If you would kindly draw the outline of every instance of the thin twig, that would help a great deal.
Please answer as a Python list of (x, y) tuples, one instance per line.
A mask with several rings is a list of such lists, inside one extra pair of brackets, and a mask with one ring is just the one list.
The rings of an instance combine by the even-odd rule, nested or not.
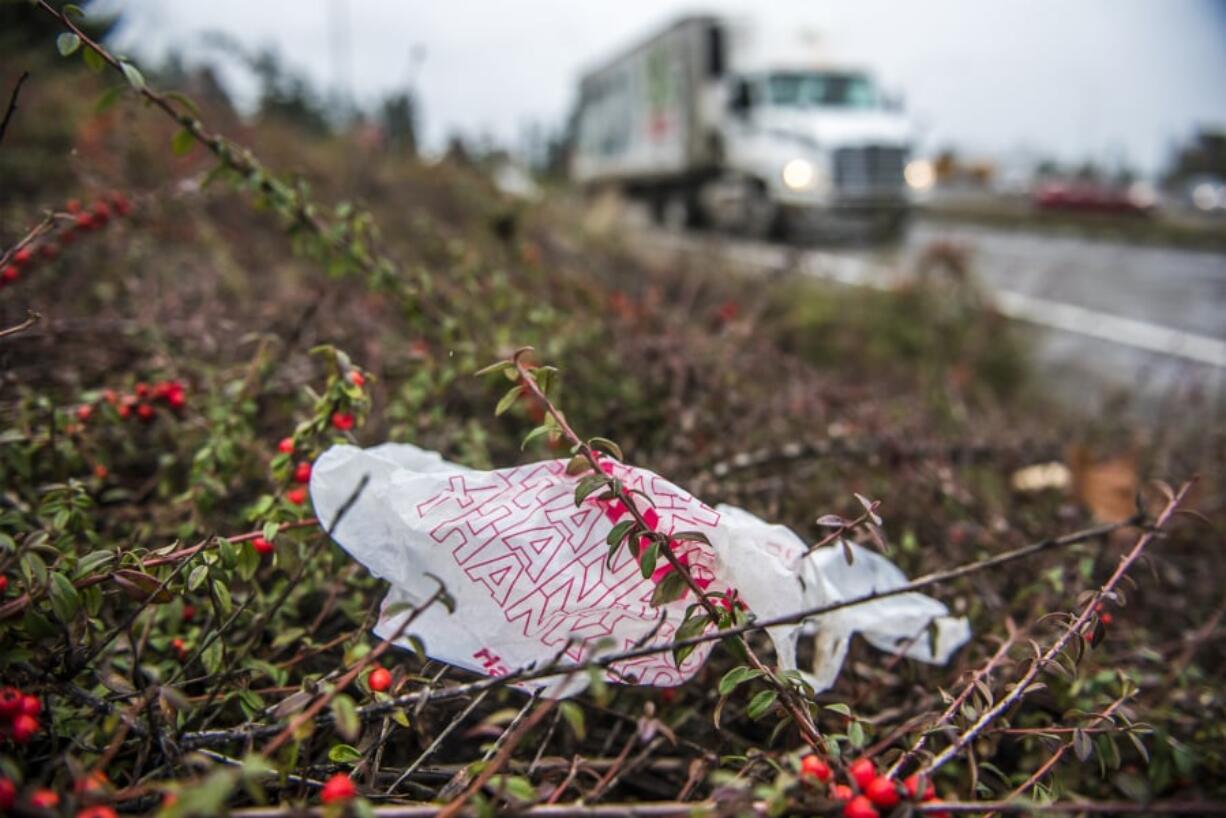
[(0, 331), (0, 338), (10, 336), (24, 331), (40, 321), (43, 316), (39, 313), (31, 310), (27, 310), (27, 319), (21, 323)]
[(1170, 499), (1151, 527), (1140, 536), (1134, 546), (1121, 560), (1115, 571), (1103, 586), (1089, 598), (1079, 615), (1068, 624), (1056, 640), (1028, 669), (1007, 694), (988, 709), (950, 745), (921, 770), (921, 775), (929, 775), (951, 760), (997, 718), (1026, 696), (1032, 683), (1078, 634), (1082, 633), (1102, 599), (1112, 591), (1158, 533), (1171, 518), (1195, 482), (1192, 480), (1184, 484)]
[(15, 83), (6, 111), (2, 121), (0, 121), (0, 142), (2, 142), (7, 130), (9, 123), (17, 109), (18, 98), (22, 87), (29, 76), (29, 71), (23, 71)]

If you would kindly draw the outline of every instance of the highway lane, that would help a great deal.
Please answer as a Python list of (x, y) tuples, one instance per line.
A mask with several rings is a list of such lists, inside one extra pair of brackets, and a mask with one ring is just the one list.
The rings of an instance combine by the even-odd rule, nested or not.
[(1035, 328), (1033, 348), (1041, 376), (1061, 397), (1093, 411), (1119, 393), (1136, 394), (1135, 409), (1149, 415), (1194, 402), (1217, 418), (1226, 406), (1226, 254), (1059, 235), (919, 221), (902, 244), (889, 248), (824, 246), (800, 247), (749, 241), (707, 234), (678, 234), (646, 230), (647, 243), (661, 250), (713, 252), (750, 270), (791, 270), (853, 286), (890, 287), (914, 275), (919, 258), (937, 241), (956, 245), (966, 254), (971, 272), (1002, 312)]

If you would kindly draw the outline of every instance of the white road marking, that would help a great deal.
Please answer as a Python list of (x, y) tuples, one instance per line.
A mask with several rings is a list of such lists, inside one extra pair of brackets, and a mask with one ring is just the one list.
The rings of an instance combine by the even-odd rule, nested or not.
[[(1070, 303), (1050, 300), (1010, 290), (996, 289), (991, 292), (996, 308), (1007, 317), (1045, 327), (1219, 368), (1226, 369), (1226, 340), (1088, 308)], [(890, 289), (894, 280), (888, 265), (868, 259), (820, 251), (807, 251), (795, 257), (795, 252), (762, 243), (727, 243), (720, 245), (720, 253), (750, 267), (783, 269), (791, 255), (806, 274), (852, 286), (863, 286), (881, 290)], [(696, 249), (683, 236), (665, 235), (656, 237), (678, 249)]]

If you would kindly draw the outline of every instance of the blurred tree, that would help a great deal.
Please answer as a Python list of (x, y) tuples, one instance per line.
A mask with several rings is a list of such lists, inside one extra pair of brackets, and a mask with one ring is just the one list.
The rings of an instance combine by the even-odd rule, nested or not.
[(1226, 179), (1226, 131), (1202, 130), (1195, 135), (1190, 143), (1177, 150), (1173, 158), (1167, 176), (1168, 183), (1177, 183), (1185, 181), (1192, 177), (1202, 175), (1210, 175)]
[(388, 96), (383, 100), (379, 115), (380, 124), (385, 134), (388, 147), (395, 152), (415, 154), (417, 150), (417, 105), (412, 95), (406, 91)]
[(264, 49), (250, 59), (250, 65), (260, 82), (259, 106), (258, 111), (260, 116), (280, 119), (317, 135), (324, 135), (331, 131), (329, 117), (322, 103), (304, 78), (287, 70), (277, 52), (271, 49)]

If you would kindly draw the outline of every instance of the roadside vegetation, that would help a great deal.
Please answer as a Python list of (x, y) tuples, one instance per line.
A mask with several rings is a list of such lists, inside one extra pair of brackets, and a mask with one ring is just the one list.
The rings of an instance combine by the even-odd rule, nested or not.
[[(1226, 430), (1166, 417), (1150, 428), (1056, 407), (1027, 366), (1026, 339), (975, 294), (973, 265), (954, 247), (933, 248), (928, 269), (894, 293), (854, 293), (785, 276), (768, 281), (705, 262), (644, 257), (631, 234), (597, 230), (565, 189), (532, 203), (506, 196), (471, 155), (427, 163), (401, 147), (370, 141), (367, 128), (306, 130), (282, 110), (241, 118), (201, 72), (148, 72), (111, 54), (56, 5), (15, 3), (0, 11), (30, 22), (27, 41), (0, 54), (4, 102), (20, 72), (30, 71), (0, 144), (0, 810), (104, 818), (119, 813), (269, 815), (301, 806), (405, 815), (512, 809), (579, 815), (636, 803), (647, 814), (843, 814), (849, 818), (958, 811), (1118, 813), (1148, 801), (1195, 815), (1226, 808), (1226, 732), (1220, 575)], [(888, 553), (912, 578), (939, 573), (925, 589), (971, 620), (974, 638), (945, 668), (919, 665), (855, 644), (837, 687), (817, 696), (773, 670), (764, 634), (745, 633), (750, 659), (730, 636), (692, 681), (677, 689), (600, 685), (560, 705), (387, 646), (370, 633), (384, 589), (315, 525), (305, 488), (314, 458), (334, 442), (408, 441), (478, 468), (581, 454), (595, 436), (710, 502), (734, 502), (817, 543), (830, 532), (817, 518), (842, 514), (848, 537)], [(522, 393), (495, 411), (511, 382), (473, 374), (501, 360)], [(747, 623), (730, 605), (698, 633)], [(985, 559), (1041, 543), (996, 565)]]

